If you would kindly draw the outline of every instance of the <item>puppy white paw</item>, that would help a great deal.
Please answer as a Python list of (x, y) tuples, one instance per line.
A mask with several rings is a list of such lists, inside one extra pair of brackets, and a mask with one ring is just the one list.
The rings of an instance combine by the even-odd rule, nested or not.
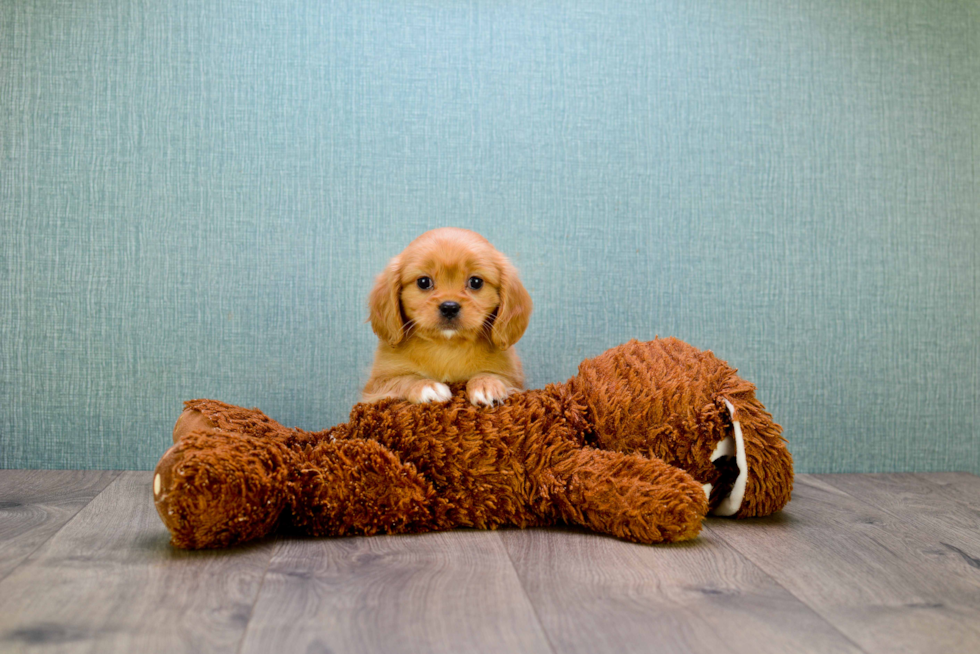
[(467, 395), (471, 403), (477, 406), (492, 406), (504, 402), (510, 393), (507, 387), (502, 381), (495, 377), (488, 376), (471, 379), (467, 386)]
[(418, 403), (429, 403), (434, 402), (443, 403), (448, 401), (452, 398), (452, 393), (449, 387), (445, 384), (439, 382), (431, 381), (425, 383), (418, 392), (416, 398), (408, 398), (412, 401)]
[(469, 398), (472, 404), (477, 405), (486, 405), (488, 406), (493, 404), (493, 400), (489, 399), (485, 393), (481, 389), (471, 394)]

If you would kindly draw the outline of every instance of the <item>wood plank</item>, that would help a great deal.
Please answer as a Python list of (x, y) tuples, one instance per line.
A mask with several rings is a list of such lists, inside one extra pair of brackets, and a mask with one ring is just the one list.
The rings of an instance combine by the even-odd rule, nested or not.
[(710, 528), (868, 652), (980, 652), (980, 571), (963, 558), (952, 554), (936, 536), (913, 526), (908, 521), (873, 506), (814, 476), (798, 475), (791, 504), (780, 513), (767, 518), (744, 521), (712, 519)]
[(280, 541), (269, 569), (243, 643), (242, 652), (298, 652), (315, 651), (348, 652), (551, 652), (546, 639), (520, 584), (497, 532), (456, 530), (450, 532), (415, 535)]
[(856, 498), (863, 500), (937, 539), (942, 547), (947, 549), (950, 556), (962, 556), (980, 567), (980, 517), (975, 508), (970, 508), (950, 498), (939, 486), (916, 474), (853, 474), (819, 475), (818, 479), (844, 491)]
[(174, 550), (153, 505), (150, 472), (125, 472), (0, 583), (0, 651), (179, 652), (233, 651), (239, 645), (272, 550), (272, 542), (216, 552), (189, 552)]
[(52, 536), (119, 475), (114, 471), (32, 470), (0, 470), (0, 581), (5, 577), (35, 550)]
[(918, 473), (917, 476), (938, 487), (943, 495), (952, 499), (972, 509), (980, 508), (980, 476), (963, 472), (950, 472), (948, 473)]
[(692, 542), (670, 545), (642, 546), (590, 533), (558, 529), (502, 532), (502, 536), (524, 586), (556, 652), (744, 652), (754, 654), (761, 652), (857, 652), (862, 651), (709, 530)]

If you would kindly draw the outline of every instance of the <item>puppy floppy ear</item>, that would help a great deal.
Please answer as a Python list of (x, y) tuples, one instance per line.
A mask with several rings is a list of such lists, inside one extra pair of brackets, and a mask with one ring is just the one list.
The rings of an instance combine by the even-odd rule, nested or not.
[(400, 259), (396, 256), (389, 263), (384, 270), (376, 279), (375, 285), (369, 296), (369, 317), (374, 333), (380, 338), (392, 346), (397, 345), (405, 338), (400, 302), (401, 283), (400, 276)]
[(497, 309), (491, 332), (491, 339), (494, 345), (500, 349), (506, 349), (516, 343), (522, 336), (528, 325), (533, 306), (531, 298), (529, 294), (522, 284), (515, 268), (506, 257), (500, 255), (498, 262), (498, 268), (500, 272), (500, 284), (499, 289), (500, 303)]

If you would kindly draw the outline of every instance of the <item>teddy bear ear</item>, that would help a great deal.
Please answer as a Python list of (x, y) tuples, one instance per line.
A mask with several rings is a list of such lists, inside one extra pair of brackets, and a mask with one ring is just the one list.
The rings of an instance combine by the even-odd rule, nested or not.
[(740, 518), (769, 515), (783, 508), (791, 499), (794, 475), (792, 458), (786, 446), (781, 427), (774, 422), (771, 415), (756, 398), (753, 391), (730, 398), (721, 397), (731, 417), (732, 434), (721, 442), (711, 456), (713, 462), (716, 457), (729, 456), (733, 458), (739, 471), (728, 496), (723, 499), (711, 513)]
[(389, 263), (384, 270), (376, 279), (375, 285), (369, 296), (369, 317), (374, 333), (381, 339), (390, 345), (395, 346), (404, 339), (404, 325), (401, 311), (400, 298), (401, 287), (399, 258), (395, 257)]
[(516, 269), (505, 256), (500, 255), (498, 262), (498, 268), (500, 272), (500, 284), (499, 288), (500, 304), (497, 309), (491, 332), (491, 339), (495, 346), (501, 349), (506, 349), (515, 344), (522, 336), (528, 326), (533, 307), (531, 297), (521, 282)]
[[(713, 515), (728, 516), (733, 516), (739, 511), (745, 494), (745, 489), (749, 471), (746, 457), (744, 439), (740, 421), (736, 419), (736, 410), (730, 401), (723, 398), (724, 403), (729, 412), (732, 423), (733, 433), (717, 444), (709, 459), (713, 462), (722, 457), (734, 457), (739, 472), (730, 492), (712, 511)], [(710, 487), (705, 491), (710, 493)]]

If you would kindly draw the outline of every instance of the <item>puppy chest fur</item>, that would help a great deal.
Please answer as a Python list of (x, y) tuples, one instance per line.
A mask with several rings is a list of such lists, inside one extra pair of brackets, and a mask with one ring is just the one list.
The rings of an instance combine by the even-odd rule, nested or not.
[(511, 385), (523, 386), (523, 376), (520, 361), (513, 348), (501, 351), (486, 341), (462, 342), (457, 338), (442, 341), (415, 339), (409, 340), (395, 347), (379, 344), (371, 377), (391, 377), (403, 375), (417, 375), (445, 383), (463, 382), (480, 373), (491, 373), (504, 377)]

